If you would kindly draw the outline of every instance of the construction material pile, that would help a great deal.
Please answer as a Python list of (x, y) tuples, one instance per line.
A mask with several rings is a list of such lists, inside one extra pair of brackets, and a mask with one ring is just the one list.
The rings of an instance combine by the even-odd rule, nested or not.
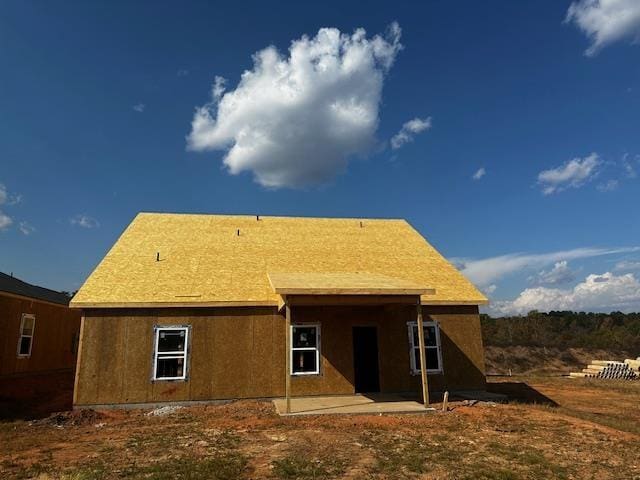
[(568, 377), (575, 378), (597, 378), (606, 379), (629, 380), (636, 380), (640, 379), (640, 356), (636, 359), (627, 359), (623, 362), (607, 360), (594, 360), (585, 368), (580, 372), (571, 372)]

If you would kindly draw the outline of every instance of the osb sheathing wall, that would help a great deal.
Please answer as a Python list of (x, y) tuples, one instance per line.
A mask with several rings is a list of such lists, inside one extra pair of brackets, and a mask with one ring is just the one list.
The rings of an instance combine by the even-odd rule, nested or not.
[[(41, 373), (50, 371), (74, 368), (76, 359), (73, 346), (74, 336), (79, 334), (80, 324), (80, 312), (63, 306), (25, 298), (0, 294), (0, 377), (17, 374)], [(18, 357), (17, 352), (22, 314), (34, 314), (36, 318), (32, 348), (30, 357)]]
[[(83, 405), (273, 397), (284, 395), (285, 321), (276, 308), (238, 307), (238, 308), (129, 310), (94, 310), (85, 312), (81, 355), (74, 404)], [(292, 323), (321, 322), (321, 375), (292, 377), (292, 395), (353, 394), (352, 326), (375, 325), (378, 329), (380, 384), (382, 392), (419, 391), (420, 377), (410, 375), (408, 334), (406, 322), (415, 319), (415, 306), (338, 307), (292, 307)], [(484, 363), (477, 307), (424, 307), (425, 320), (434, 319), (440, 323), (443, 355), (444, 373), (429, 375), (429, 386), (432, 391), (484, 388)], [(153, 325), (191, 325), (191, 335), (187, 381), (152, 381)]]

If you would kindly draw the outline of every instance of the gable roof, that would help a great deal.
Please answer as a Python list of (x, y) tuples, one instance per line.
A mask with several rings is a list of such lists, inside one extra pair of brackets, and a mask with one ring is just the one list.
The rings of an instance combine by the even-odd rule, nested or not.
[(269, 281), (268, 274), (361, 274), (390, 277), (397, 282), (424, 289), (435, 289), (435, 294), (422, 295), (422, 302), (432, 304), (483, 304), (488, 300), (404, 220), (354, 219), (139, 213), (77, 293), (70, 304), (75, 307), (206, 305), (277, 305), (280, 298)]
[(0, 292), (3, 292), (11, 294), (62, 305), (69, 305), (69, 298), (66, 294), (48, 289), (40, 286), (33, 285), (18, 279), (10, 275), (0, 272)]

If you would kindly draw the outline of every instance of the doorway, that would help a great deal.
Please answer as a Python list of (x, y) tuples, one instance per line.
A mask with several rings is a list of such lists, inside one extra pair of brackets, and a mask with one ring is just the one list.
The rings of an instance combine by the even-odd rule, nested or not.
[(354, 384), (356, 393), (375, 392), (380, 392), (379, 377), (378, 352), (377, 331), (376, 327), (353, 327), (352, 335), (353, 339), (354, 373)]

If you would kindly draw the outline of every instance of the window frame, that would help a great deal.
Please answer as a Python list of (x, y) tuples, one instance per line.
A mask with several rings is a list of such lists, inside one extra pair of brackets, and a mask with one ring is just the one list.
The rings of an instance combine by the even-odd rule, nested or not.
[[(35, 314), (22, 313), (19, 331), (17, 347), (17, 358), (28, 358), (32, 355), (33, 341), (35, 332), (36, 318)], [(25, 335), (23, 332), (25, 319), (29, 318), (33, 320), (33, 325), (31, 335)], [(22, 342), (23, 337), (27, 337), (30, 339), (29, 346), (29, 350), (27, 354), (21, 354), (20, 349)]]
[[(290, 361), (289, 370), (290, 376), (296, 376), (321, 375), (321, 323), (297, 323), (290, 325), (289, 337), (290, 349)], [(316, 351), (316, 369), (312, 372), (293, 372), (293, 356), (294, 351)], [(293, 342), (293, 334), (294, 328), (316, 328), (316, 347), (294, 347)]]
[[(191, 330), (191, 325), (154, 325), (153, 355), (152, 358), (153, 363), (152, 370), (152, 382), (163, 381), (186, 381), (188, 378), (188, 362), (190, 350)], [(185, 331), (184, 352), (158, 352), (160, 333), (164, 330), (180, 330)], [(172, 359), (183, 359), (183, 369), (182, 376), (172, 377), (157, 377), (157, 368), (159, 358)]]
[[(426, 369), (426, 373), (431, 374), (441, 374), (444, 372), (442, 358), (442, 349), (440, 333), (440, 327), (438, 321), (423, 321), (423, 327), (435, 327), (436, 345), (434, 346), (429, 346), (425, 345), (425, 359), (426, 357), (426, 349), (436, 349), (438, 358), (438, 369)], [(413, 332), (413, 328), (418, 326), (418, 321), (407, 321), (409, 345), (410, 365), (411, 375), (420, 375), (421, 371), (418, 367), (415, 359), (414, 350), (419, 350), (419, 345), (414, 344)]]

